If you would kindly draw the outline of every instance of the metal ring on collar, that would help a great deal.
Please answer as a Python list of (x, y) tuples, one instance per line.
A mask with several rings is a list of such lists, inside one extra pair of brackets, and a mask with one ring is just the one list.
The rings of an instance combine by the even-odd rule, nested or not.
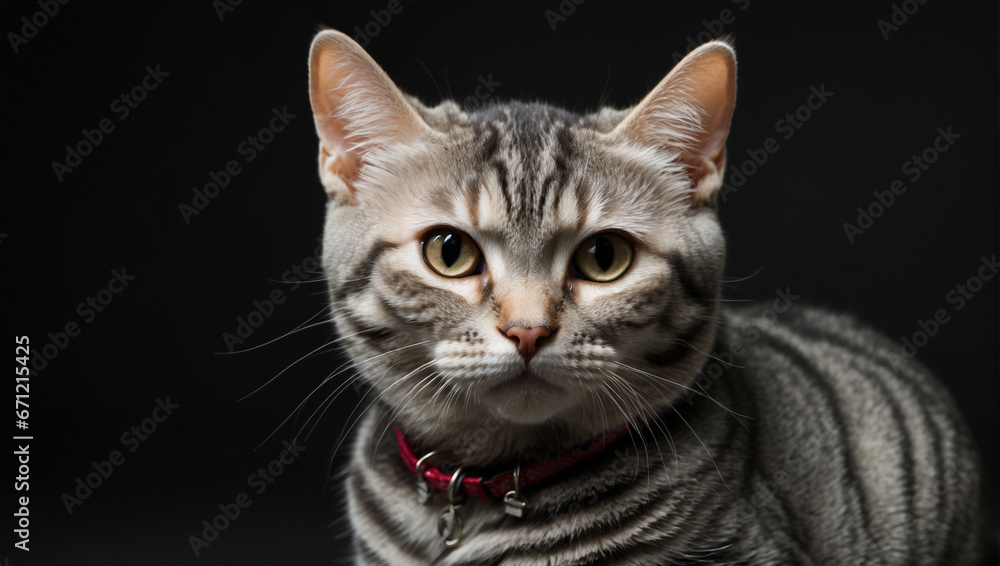
[(425, 470), (425, 464), (427, 460), (437, 454), (437, 451), (431, 451), (419, 459), (416, 464), (416, 473), (419, 478), (424, 479), (423, 475)]
[(464, 502), (464, 497), (460, 499), (461, 482), (463, 467), (458, 467), (448, 483), (447, 493), (448, 501), (453, 505), (458, 505)]

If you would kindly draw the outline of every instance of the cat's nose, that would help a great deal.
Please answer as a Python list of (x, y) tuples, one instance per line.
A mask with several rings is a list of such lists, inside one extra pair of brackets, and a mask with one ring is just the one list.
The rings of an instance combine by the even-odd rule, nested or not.
[(506, 330), (505, 335), (515, 343), (518, 353), (524, 358), (526, 362), (532, 358), (536, 353), (542, 339), (550, 335), (550, 330), (544, 326), (537, 326), (528, 328), (520, 326), (512, 326)]

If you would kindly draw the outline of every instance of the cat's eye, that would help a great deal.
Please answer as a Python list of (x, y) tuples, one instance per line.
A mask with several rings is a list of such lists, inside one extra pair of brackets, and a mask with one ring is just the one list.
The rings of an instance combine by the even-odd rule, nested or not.
[(458, 230), (445, 228), (434, 230), (427, 233), (422, 242), (422, 251), (425, 263), (435, 272), (446, 277), (463, 277), (482, 272), (484, 265), (482, 254), (474, 240), (466, 234)]
[(633, 257), (633, 249), (629, 241), (622, 236), (614, 233), (607, 232), (595, 235), (584, 241), (574, 253), (573, 266), (578, 274), (585, 279), (597, 282), (609, 282), (621, 277), (630, 267)]

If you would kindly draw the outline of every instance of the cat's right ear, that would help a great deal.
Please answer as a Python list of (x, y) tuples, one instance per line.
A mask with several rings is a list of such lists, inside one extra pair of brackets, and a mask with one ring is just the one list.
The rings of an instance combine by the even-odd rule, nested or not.
[(381, 68), (359, 45), (346, 35), (336, 30), (324, 30), (314, 38), (310, 54), (310, 98), (320, 143), (319, 165), (321, 181), (329, 195), (353, 204), (357, 198), (357, 185), (373, 151), (418, 137), (430, 129), (412, 105)]

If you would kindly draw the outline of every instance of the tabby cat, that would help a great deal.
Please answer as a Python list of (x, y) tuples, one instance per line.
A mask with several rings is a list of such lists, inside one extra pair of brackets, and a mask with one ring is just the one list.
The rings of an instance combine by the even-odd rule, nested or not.
[(372, 389), (347, 475), (347, 495), (357, 563), (369, 565), (604, 564), (971, 564), (983, 561), (989, 545), (979, 464), (969, 435), (946, 392), (923, 367), (895, 356), (896, 346), (852, 319), (803, 306), (789, 290), (780, 290), (768, 304), (736, 309), (719, 304), (725, 250), (714, 198), (723, 180), (725, 145), (737, 91), (734, 50), (718, 40), (691, 51), (635, 108), (579, 115), (540, 103), (496, 103), (466, 112), (451, 100), (430, 108), (403, 94), (362, 48), (341, 32), (326, 30), (314, 38), (310, 61), (311, 100), (320, 141), (320, 178), (329, 196), (323, 251), (336, 329), (357, 373)]

